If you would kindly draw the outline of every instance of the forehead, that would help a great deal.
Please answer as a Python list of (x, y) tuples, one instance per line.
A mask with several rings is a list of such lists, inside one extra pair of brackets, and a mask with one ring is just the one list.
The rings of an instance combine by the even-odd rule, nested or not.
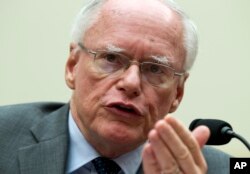
[(107, 44), (112, 44), (130, 51), (133, 54), (138, 54), (138, 56), (144, 56), (142, 54), (150, 54), (165, 55), (168, 57), (183, 58), (184, 56), (182, 29), (182, 24), (177, 14), (164, 5), (159, 0), (109, 0), (103, 6), (98, 19), (89, 30), (85, 33), (84, 43), (88, 44), (91, 48), (106, 47)]

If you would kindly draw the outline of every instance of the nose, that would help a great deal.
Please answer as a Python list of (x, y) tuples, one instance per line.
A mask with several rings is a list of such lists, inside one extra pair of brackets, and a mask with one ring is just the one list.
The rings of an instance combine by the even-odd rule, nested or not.
[(124, 73), (120, 76), (119, 80), (116, 86), (116, 88), (120, 91), (124, 93), (129, 97), (131, 98), (139, 96), (141, 93), (141, 83), (140, 70), (138, 66), (136, 65), (132, 65), (127, 69), (126, 69)]

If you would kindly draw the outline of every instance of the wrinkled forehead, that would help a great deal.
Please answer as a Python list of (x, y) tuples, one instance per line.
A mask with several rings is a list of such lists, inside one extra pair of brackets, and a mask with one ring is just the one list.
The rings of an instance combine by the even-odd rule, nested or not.
[(178, 28), (176, 26), (181, 25), (178, 27), (182, 27), (180, 22), (179, 17), (175, 12), (162, 2), (158, 0), (108, 0), (104, 3), (100, 17), (101, 19), (105, 20), (105, 18), (116, 20), (121, 20), (125, 21), (133, 19), (141, 19), (140, 23), (149, 22), (158, 22), (162, 24), (160, 25), (169, 25), (171, 24), (174, 28)]
[(179, 15), (160, 1), (158, 0), (106, 0), (101, 9), (97, 18), (90, 28), (87, 36), (93, 34), (101, 36), (107, 30), (113, 30), (114, 32), (118, 30), (122, 30), (126, 28), (128, 30), (136, 30), (134, 31), (143, 30), (144, 35), (152, 36), (151, 38), (153, 41), (154, 37), (160, 37), (163, 39), (169, 40), (178, 41), (182, 39), (183, 31), (183, 24), (181, 20)]
[[(113, 42), (115, 37), (118, 41), (119, 39), (124, 41), (124, 43), (129, 43), (131, 40), (131, 49), (135, 48), (135, 45), (141, 44), (145, 44), (149, 41), (148, 45), (152, 44), (157, 45), (165, 45), (165, 47), (153, 46), (154, 48), (158, 48), (161, 50), (170, 50), (166, 57), (184, 57), (185, 52), (183, 48), (183, 32), (182, 23), (180, 18), (178, 14), (172, 10), (160, 1), (156, 0), (107, 0), (102, 7), (101, 11), (97, 20), (85, 35), (89, 39), (83, 40), (89, 43), (95, 43), (95, 45), (98, 45), (98, 40), (102, 38), (101, 42), (112, 40)], [(124, 48), (124, 45), (115, 45), (120, 47)], [(153, 48), (153, 47), (148, 47), (149, 49)], [(132, 44), (133, 41), (136, 44)], [(127, 44), (127, 45), (129, 49), (129, 44)]]

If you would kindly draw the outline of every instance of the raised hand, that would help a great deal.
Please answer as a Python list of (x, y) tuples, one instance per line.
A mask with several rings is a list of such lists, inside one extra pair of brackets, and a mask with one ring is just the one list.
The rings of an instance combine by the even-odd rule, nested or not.
[(143, 155), (143, 168), (145, 174), (205, 174), (207, 170), (207, 165), (202, 153), (201, 149), (209, 138), (210, 133), (208, 128), (204, 126), (201, 126), (197, 128), (191, 133), (181, 122), (171, 116), (167, 116), (163, 119), (158, 121), (155, 125), (154, 129), (151, 130), (149, 134), (149, 141), (144, 148)]

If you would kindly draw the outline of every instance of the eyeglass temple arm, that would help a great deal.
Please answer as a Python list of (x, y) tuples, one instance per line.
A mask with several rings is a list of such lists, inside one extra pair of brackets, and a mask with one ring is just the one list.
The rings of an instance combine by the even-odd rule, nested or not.
[(79, 43), (78, 41), (78, 46), (82, 49), (86, 51), (87, 51), (87, 50), (80, 41)]
[(174, 75), (177, 76), (181, 76), (185, 74), (185, 72), (174, 72)]

